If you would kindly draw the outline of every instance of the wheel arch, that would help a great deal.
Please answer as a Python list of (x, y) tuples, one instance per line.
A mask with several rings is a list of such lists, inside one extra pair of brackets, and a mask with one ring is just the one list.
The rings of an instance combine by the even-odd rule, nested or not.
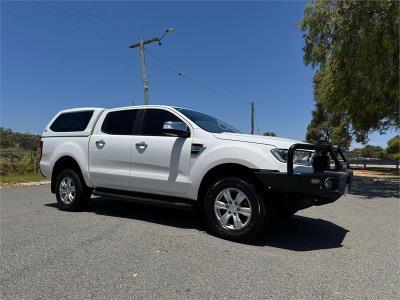
[(219, 165), (215, 166), (209, 170), (207, 172), (203, 177), (200, 184), (198, 189), (197, 198), (199, 205), (203, 202), (209, 186), (212, 182), (219, 178), (226, 177), (236, 177), (250, 182), (255, 184), (256, 188), (261, 188), (261, 184), (257, 178), (254, 173), (255, 170), (241, 164), (233, 163), (224, 163)]
[(52, 170), (51, 181), (51, 192), (55, 194), (56, 183), (58, 174), (63, 170), (69, 168), (67, 169), (71, 169), (75, 170), (82, 181), (82, 183), (86, 185), (81, 169), (80, 165), (78, 163), (73, 157), (66, 155), (59, 158), (54, 165)]

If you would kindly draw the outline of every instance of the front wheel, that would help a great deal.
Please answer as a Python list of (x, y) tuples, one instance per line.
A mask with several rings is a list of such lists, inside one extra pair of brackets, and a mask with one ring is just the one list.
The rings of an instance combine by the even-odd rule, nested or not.
[(61, 210), (72, 211), (78, 211), (86, 209), (89, 203), (91, 193), (75, 170), (71, 169), (65, 169), (59, 173), (56, 182), (56, 198)]
[(255, 186), (248, 182), (238, 178), (228, 177), (216, 181), (211, 185), (204, 202), (204, 210), (208, 225), (214, 233), (223, 238), (236, 241), (242, 242), (251, 240), (257, 237), (263, 230), (266, 221), (269, 221), (269, 213), (266, 209), (265, 203), (261, 196), (256, 191)]

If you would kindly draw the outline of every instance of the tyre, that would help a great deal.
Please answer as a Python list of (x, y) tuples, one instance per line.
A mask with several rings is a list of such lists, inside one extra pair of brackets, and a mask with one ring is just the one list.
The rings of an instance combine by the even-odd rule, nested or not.
[(242, 242), (249, 241), (256, 238), (264, 229), (266, 222), (269, 222), (270, 218), (269, 210), (266, 209), (266, 203), (256, 189), (254, 185), (242, 179), (232, 177), (228, 177), (216, 181), (211, 185), (204, 199), (204, 211), (207, 222), (211, 230), (217, 235), (223, 238), (235, 241)]
[(70, 211), (78, 211), (85, 210), (88, 206), (90, 200), (91, 192), (86, 186), (84, 182), (74, 169), (65, 169), (58, 174), (56, 182), (56, 195), (57, 201), (61, 210)]

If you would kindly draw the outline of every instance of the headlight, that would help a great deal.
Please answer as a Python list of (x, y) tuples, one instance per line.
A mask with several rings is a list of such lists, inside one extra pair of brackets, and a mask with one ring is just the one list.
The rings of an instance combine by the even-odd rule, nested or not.
[(274, 148), (276, 149), (272, 149), (271, 152), (275, 157), (275, 158), (284, 163), (288, 162), (287, 161), (288, 151), (287, 149), (280, 149)]
[[(294, 152), (293, 163), (299, 165), (311, 166), (311, 163), (314, 152), (301, 150), (297, 150)], [(286, 149), (276, 149), (276, 148), (271, 150), (271, 152), (274, 156), (277, 159), (282, 162), (287, 163), (288, 154), (288, 150)]]

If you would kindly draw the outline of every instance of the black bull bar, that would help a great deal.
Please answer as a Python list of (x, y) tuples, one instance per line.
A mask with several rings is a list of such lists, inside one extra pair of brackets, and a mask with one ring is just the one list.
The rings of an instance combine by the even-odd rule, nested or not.
[[(315, 145), (299, 143), (291, 146), (288, 151), (287, 168), (287, 172), (282, 172), (267, 170), (258, 170), (254, 173), (265, 187), (267, 192), (273, 192), (295, 194), (303, 199), (307, 198), (312, 203), (309, 205), (320, 205), (333, 202), (346, 193), (351, 183), (353, 174), (348, 165), (345, 156), (339, 147), (335, 147), (328, 143)], [(325, 155), (329, 153), (335, 164), (334, 170), (329, 167), (329, 170), (315, 171), (311, 173), (294, 173), (294, 152), (297, 150), (313, 150), (324, 154)], [(338, 157), (338, 155), (342, 158), (343, 163), (347, 165), (347, 169), (344, 168)]]

